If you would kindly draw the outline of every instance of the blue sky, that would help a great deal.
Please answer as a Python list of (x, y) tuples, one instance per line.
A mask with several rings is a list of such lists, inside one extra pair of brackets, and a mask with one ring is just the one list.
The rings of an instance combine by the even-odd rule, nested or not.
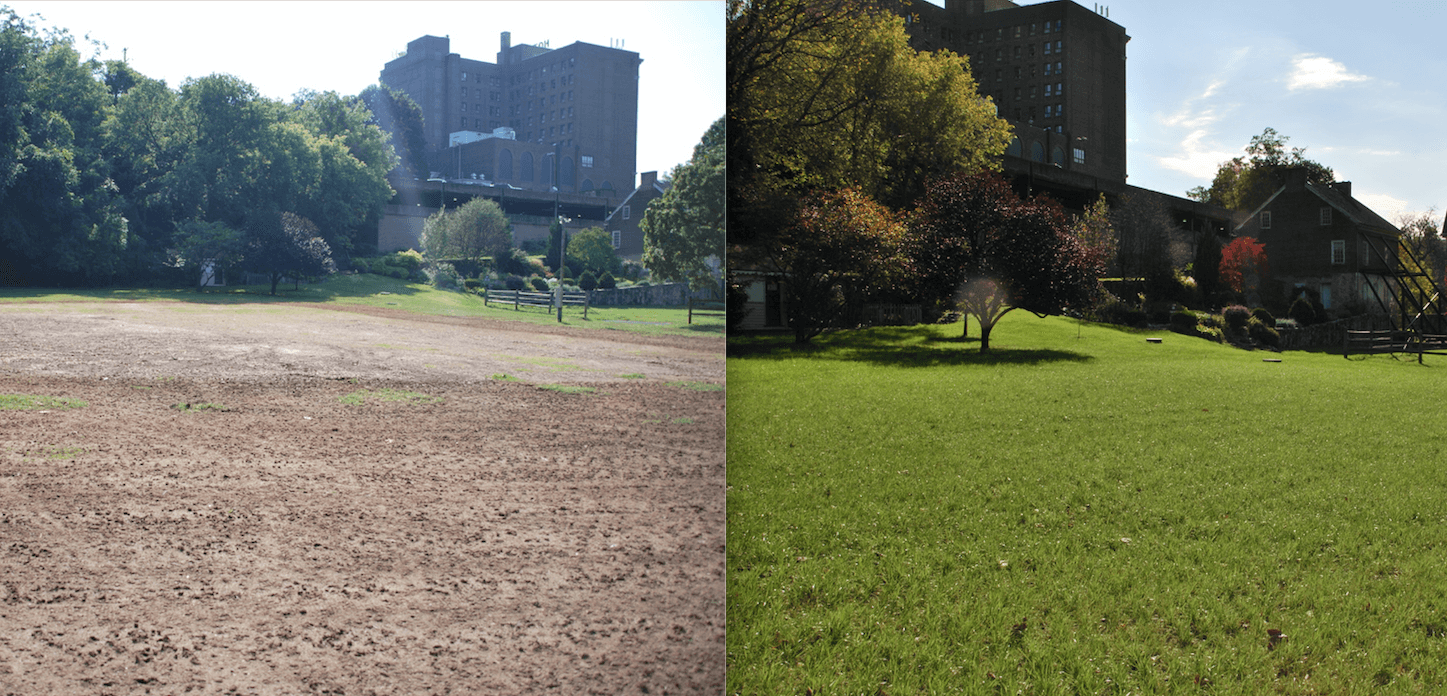
[[(427, 34), (450, 37), (452, 51), (464, 57), (494, 62), (502, 31), (511, 31), (513, 44), (548, 42), (555, 48), (579, 41), (605, 46), (616, 45), (641, 54), (640, 79), (638, 170), (666, 172), (687, 160), (707, 128), (724, 113), (724, 1), (678, 0), (435, 2), (99, 2), (1, 0), (23, 17), (42, 14), (41, 27), (66, 27), (78, 40), (87, 36), (108, 46), (99, 53), (102, 59), (121, 58), (123, 48), (132, 67), (175, 88), (188, 78), (228, 72), (254, 85), (263, 96), (286, 100), (301, 89), (355, 94), (377, 81), (381, 68), (412, 40)], [(90, 56), (90, 47), (81, 45), (82, 56)]]
[(1124, 27), (1131, 38), (1127, 48), (1127, 119), (1129, 184), (1176, 195), (1196, 186), (1208, 186), (1218, 164), (1242, 153), (1251, 138), (1269, 127), (1289, 137), (1288, 147), (1306, 147), (1305, 156), (1333, 168), (1339, 180), (1353, 181), (1353, 195), (1393, 222), (1399, 214), (1436, 208), (1439, 224), (1447, 201), (1447, 181), (1442, 164), (1447, 153), (1442, 133), (1447, 121), (1447, 52), (1441, 49), (1441, 35), (1447, 20), (1447, 2), (1419, 0), (1346, 1), (1342, 0), (1110, 0), (1078, 3), (1090, 10), (1104, 4), (1111, 20)]

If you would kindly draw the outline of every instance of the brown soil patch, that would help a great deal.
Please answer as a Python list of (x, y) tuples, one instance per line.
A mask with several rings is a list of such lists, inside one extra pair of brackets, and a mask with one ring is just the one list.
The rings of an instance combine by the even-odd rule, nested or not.
[[(190, 307), (85, 303), (0, 307), (0, 392), (84, 399), (85, 408), (0, 412), (0, 693), (172, 694), (631, 693), (720, 693), (724, 687), (724, 392), (683, 389), (667, 381), (724, 382), (722, 341), (536, 332), (525, 326), (284, 307)], [(544, 383), (594, 389), (593, 393), (565, 393), (539, 388)], [(516, 375), (522, 382), (493, 381), (495, 371)]]

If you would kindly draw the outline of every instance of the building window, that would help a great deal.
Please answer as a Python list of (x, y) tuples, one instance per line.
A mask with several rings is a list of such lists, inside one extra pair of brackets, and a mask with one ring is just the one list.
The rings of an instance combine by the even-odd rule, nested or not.
[(519, 179), (525, 181), (534, 181), (534, 160), (532, 152), (523, 152), (519, 158), (520, 174)]
[(1263, 210), (1260, 214), (1260, 229), (1266, 230), (1271, 228), (1271, 212), (1268, 210)]
[(580, 156), (580, 165), (585, 168), (589, 168), (593, 167), (593, 156), (584, 155)]
[(465, 102), (461, 103), (461, 111), (465, 113), (467, 110), (467, 105)]
[(461, 80), (464, 81), (467, 79), (467, 73), (462, 71), (461, 76)]
[(1086, 163), (1085, 150), (1080, 148), (1074, 148), (1074, 164), (1083, 165)]
[(1322, 226), (1330, 226), (1332, 223), (1332, 211), (1330, 207), (1321, 207), (1319, 213), (1319, 224)]
[(1044, 116), (1046, 118), (1050, 118), (1054, 115), (1053, 112), (1053, 107), (1050, 105), (1045, 105)]
[(1055, 72), (1058, 74), (1063, 74), (1063, 62), (1056, 62), (1055, 67)]
[(1051, 54), (1051, 46), (1052, 46), (1050, 42), (1045, 42), (1043, 49), (1043, 53), (1047, 55)]
[(626, 220), (630, 219), (631, 206), (625, 204), (622, 208), (622, 219)]
[(615, 249), (621, 249), (621, 230), (612, 230), (611, 235), (612, 247)]
[(1014, 46), (1014, 58), (1018, 61), (1021, 57), (1021, 46)]
[(1346, 263), (1345, 250), (1345, 240), (1333, 240), (1331, 243), (1331, 263), (1334, 265), (1342, 265)]
[(1052, 90), (1053, 86), (1049, 84), (1045, 84), (1045, 90), (1044, 95), (1047, 97), (1053, 96)]
[(1044, 66), (1044, 75), (1048, 76), (1052, 74), (1052, 64), (1046, 63)]
[(1063, 48), (1062, 41), (1055, 41), (1055, 51), (1057, 54), (1063, 52)]
[(462, 129), (466, 129), (467, 127), (467, 123), (468, 121), (466, 117), (462, 117), (461, 120), (460, 128)]
[(508, 180), (513, 178), (513, 159), (512, 152), (507, 149), (503, 149), (498, 153), (497, 168), (497, 175), (499, 180)]
[(1063, 95), (1063, 83), (1056, 83), (1056, 92), (1057, 96)]

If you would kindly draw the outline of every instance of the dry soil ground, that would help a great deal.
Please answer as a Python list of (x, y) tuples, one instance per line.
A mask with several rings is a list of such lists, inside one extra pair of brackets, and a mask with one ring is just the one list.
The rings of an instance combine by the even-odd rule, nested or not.
[[(725, 382), (722, 339), (657, 338), (363, 310), (339, 311), (306, 307), (80, 303), (0, 305), (0, 392), (83, 400), (84, 407), (0, 411), (0, 694), (103, 694), (720, 693), (724, 688), (724, 391), (697, 388)], [(540, 386), (592, 387), (593, 393), (560, 393)], [(523, 381), (492, 380), (501, 372)]]

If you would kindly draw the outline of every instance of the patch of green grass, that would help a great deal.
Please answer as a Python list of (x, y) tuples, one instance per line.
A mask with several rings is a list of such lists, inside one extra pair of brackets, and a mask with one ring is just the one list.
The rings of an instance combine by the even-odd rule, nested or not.
[(442, 397), (434, 396), (421, 393), (384, 388), (377, 390), (370, 390), (364, 389), (352, 392), (339, 398), (342, 403), (348, 405), (360, 405), (370, 401), (388, 403), (394, 403), (398, 402), (418, 404), (437, 403), (443, 401)]
[(668, 385), (694, 391), (724, 391), (724, 386), (719, 384), (713, 383), (686, 381), (673, 381), (664, 383)]
[(64, 410), (82, 408), (88, 406), (87, 402), (77, 399), (39, 395), (7, 394), (0, 394), (0, 410)]
[[(1447, 358), (1343, 360), (1340, 354), (1248, 352), (1170, 333), (1129, 330), (1014, 312), (992, 334), (993, 354), (980, 356), (977, 339), (959, 340), (960, 325), (873, 329), (827, 335), (802, 350), (780, 338), (730, 341), (727, 459), (727, 690), (731, 693), (1272, 693), (1440, 692), (1447, 687), (1447, 597), (1439, 570), (1446, 562), (1447, 430), (1429, 425), (1432, 397), (1447, 388)], [(1289, 638), (1272, 643), (1267, 629), (1283, 631)]]
[(517, 382), (521, 381), (519, 378), (505, 373), (499, 373), (492, 375), (492, 380)]
[(87, 452), (83, 447), (75, 446), (54, 446), (42, 449), (38, 454), (46, 459), (61, 460), (66, 460), (73, 459)]
[(620, 378), (627, 379), (644, 379), (645, 375), (638, 373), (632, 373), (620, 375)]
[(184, 402), (173, 404), (172, 408), (184, 412), (216, 411), (221, 412), (230, 411), (231, 409), (220, 404), (208, 402)]
[(525, 356), (515, 356), (503, 355), (498, 357), (512, 362), (539, 367), (552, 371), (568, 371), (578, 369), (577, 363), (571, 360), (545, 357)]
[(597, 392), (596, 388), (590, 387), (572, 385), (550, 384), (538, 385), (539, 390), (540, 389), (569, 394), (592, 394)]

